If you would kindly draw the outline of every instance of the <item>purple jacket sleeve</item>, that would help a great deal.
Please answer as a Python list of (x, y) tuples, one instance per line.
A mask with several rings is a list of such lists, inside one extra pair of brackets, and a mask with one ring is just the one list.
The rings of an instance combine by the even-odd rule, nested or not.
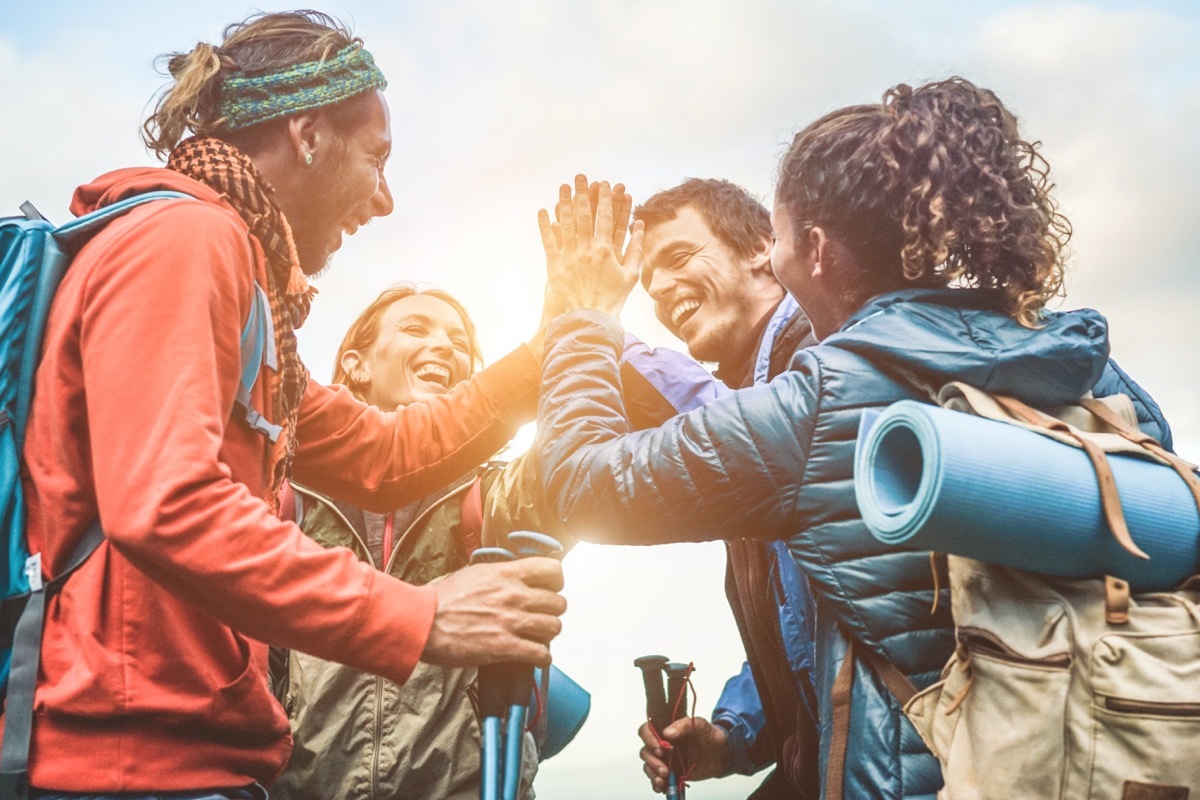
[(698, 362), (683, 353), (664, 347), (653, 348), (627, 332), (620, 360), (620, 373), (625, 409), (633, 431), (656, 427), (675, 415), (692, 410), (731, 393), (730, 389), (710, 373)]

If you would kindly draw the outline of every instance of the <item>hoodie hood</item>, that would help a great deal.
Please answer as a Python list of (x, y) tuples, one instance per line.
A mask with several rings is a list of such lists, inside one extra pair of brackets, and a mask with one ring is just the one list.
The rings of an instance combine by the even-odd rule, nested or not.
[(202, 200), (230, 207), (214, 189), (180, 173), (161, 167), (135, 167), (116, 170), (100, 176), (90, 183), (81, 186), (76, 189), (69, 209), (74, 215), (79, 216), (135, 195), (158, 190), (171, 190), (185, 193)]
[(938, 387), (956, 379), (993, 393), (1010, 394), (1031, 404), (1044, 406), (1074, 402), (1092, 389), (1100, 377), (1108, 360), (1109, 348), (1106, 319), (1091, 309), (1045, 313), (1041, 328), (1027, 329), (1001, 311), (1001, 297), (998, 291), (973, 289), (916, 289), (880, 295), (863, 305), (839, 330), (821, 343), (856, 353), (887, 371), (888, 366), (919, 375)]

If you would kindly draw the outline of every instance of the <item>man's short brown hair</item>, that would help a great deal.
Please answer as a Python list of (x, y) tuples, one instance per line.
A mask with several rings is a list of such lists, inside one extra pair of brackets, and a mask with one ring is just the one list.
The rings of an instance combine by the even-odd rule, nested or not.
[(647, 229), (656, 224), (675, 218), (683, 207), (692, 206), (696, 208), (715, 235), (739, 257), (750, 257), (760, 247), (763, 239), (770, 239), (772, 233), (769, 212), (757, 199), (743, 188), (727, 180), (690, 178), (679, 185), (655, 194), (633, 211), (634, 220), (642, 220)]

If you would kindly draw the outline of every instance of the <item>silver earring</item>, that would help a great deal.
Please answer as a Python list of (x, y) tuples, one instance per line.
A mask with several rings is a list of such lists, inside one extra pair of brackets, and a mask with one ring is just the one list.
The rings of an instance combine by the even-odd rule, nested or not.
[(304, 159), (306, 166), (311, 166), (313, 162), (313, 155), (310, 153), (306, 153)]

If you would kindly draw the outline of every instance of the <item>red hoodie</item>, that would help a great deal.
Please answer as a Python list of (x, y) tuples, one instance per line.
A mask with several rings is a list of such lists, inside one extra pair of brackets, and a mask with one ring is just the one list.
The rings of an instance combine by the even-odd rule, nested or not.
[[(116, 171), (77, 191), (71, 210), (81, 214), (141, 191), (178, 189), (202, 200), (164, 200), (136, 208), (104, 229), (76, 258), (53, 302), (24, 451), (30, 547), (42, 553), (47, 576), (57, 574), (85, 529), (98, 514), (108, 539), (49, 604), (35, 708), (30, 782), (38, 788), (109, 792), (173, 790), (267, 784), (281, 771), (291, 748), (287, 719), (268, 689), (266, 643), (301, 650), (403, 682), (422, 653), (437, 603), (431, 587), (413, 588), (365, 565), (347, 550), (326, 550), (271, 513), (261, 498), (266, 484), (267, 440), (231, 416), (240, 373), (239, 341), (263, 252), (237, 213), (210, 188), (171, 171), (149, 168)], [(446, 395), (387, 414), (355, 401), (347, 391), (310, 382), (300, 407), (294, 477), (316, 490), (382, 512), (419, 499), (489, 458), (535, 410), (539, 365), (527, 348), (521, 348)], [(259, 380), (254, 405), (265, 408), (265, 380)]]

